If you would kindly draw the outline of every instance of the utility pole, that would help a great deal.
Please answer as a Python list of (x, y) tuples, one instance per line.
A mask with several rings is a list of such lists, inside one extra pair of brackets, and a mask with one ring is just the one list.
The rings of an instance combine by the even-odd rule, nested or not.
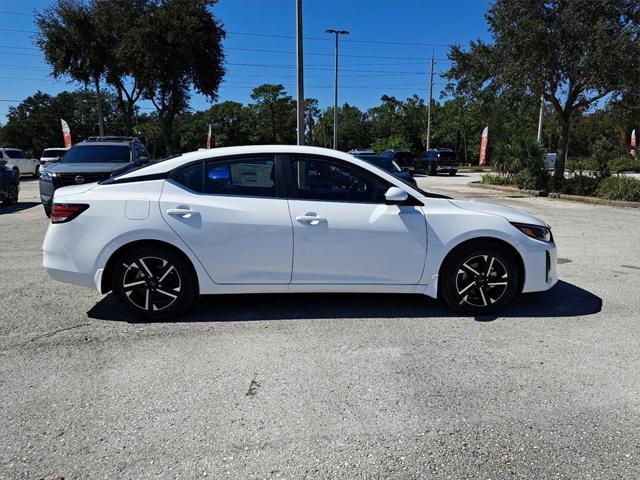
[(304, 84), (303, 61), (303, 33), (302, 10), (302, 0), (297, 0), (296, 3), (297, 25), (297, 145), (304, 145), (305, 143), (304, 105)]
[(335, 34), (335, 72), (334, 95), (334, 106), (333, 145), (333, 149), (337, 150), (338, 144), (338, 118), (337, 114), (338, 110), (338, 81), (339, 59), (339, 36), (349, 34), (349, 32), (345, 30), (340, 30), (328, 29), (325, 33)]
[(427, 128), (426, 149), (429, 150), (430, 148), (430, 140), (431, 118), (432, 99), (433, 89), (433, 80), (435, 59), (434, 56), (434, 50), (432, 50), (432, 55), (430, 71), (430, 80), (429, 93), (428, 116)]
[(539, 118), (537, 136), (537, 142), (541, 144), (542, 138), (543, 114), (544, 108), (544, 97), (542, 94), (541, 97), (540, 102), (541, 100), (540, 107)]

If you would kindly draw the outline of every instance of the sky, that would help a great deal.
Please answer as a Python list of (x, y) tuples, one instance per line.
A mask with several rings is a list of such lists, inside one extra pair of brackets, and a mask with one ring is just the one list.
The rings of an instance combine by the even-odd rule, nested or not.
[[(383, 93), (404, 99), (414, 94), (428, 98), (429, 68), (431, 56), (435, 56), (434, 98), (439, 98), (446, 81), (438, 75), (448, 69), (447, 52), (450, 44), (467, 45), (471, 39), (490, 40), (484, 16), (490, 2), (483, 0), (303, 0), (303, 20), (305, 61), (305, 98), (318, 98), (322, 108), (333, 105), (334, 37), (324, 32), (329, 28), (350, 31), (349, 35), (340, 39), (340, 55), (339, 104), (346, 103), (367, 109), (378, 104)], [(249, 104), (251, 89), (263, 83), (281, 83), (294, 98), (296, 94), (295, 43), (295, 0), (220, 0), (211, 10), (228, 33), (224, 45), (226, 57), (226, 75), (220, 88), (218, 102), (230, 100)], [(51, 94), (78, 88), (78, 84), (62, 80), (56, 81), (49, 76), (50, 70), (33, 41), (34, 26), (33, 13), (47, 7), (53, 2), (44, 0), (0, 0), (0, 122), (5, 122), (8, 109), (39, 90)], [(204, 98), (195, 94), (190, 104), (194, 110), (207, 109), (211, 104)], [(152, 110), (150, 103), (141, 102), (142, 111)]]

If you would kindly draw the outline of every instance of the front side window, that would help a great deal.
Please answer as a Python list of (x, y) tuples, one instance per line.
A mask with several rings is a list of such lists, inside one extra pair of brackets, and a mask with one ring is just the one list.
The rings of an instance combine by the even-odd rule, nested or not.
[(315, 159), (294, 159), (292, 163), (292, 171), (294, 183), (294, 197), (301, 199), (366, 203), (384, 203), (385, 199), (384, 195), (389, 186), (381, 179), (375, 180), (369, 176), (365, 176), (353, 169), (331, 161)]
[(275, 163), (273, 158), (242, 158), (228, 161), (211, 161), (206, 164), (204, 179), (204, 192), (209, 194), (260, 197), (276, 197), (276, 186)]

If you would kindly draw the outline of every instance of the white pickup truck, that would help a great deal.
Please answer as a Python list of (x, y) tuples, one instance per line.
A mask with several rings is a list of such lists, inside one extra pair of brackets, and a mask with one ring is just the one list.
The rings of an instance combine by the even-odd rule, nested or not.
[(0, 160), (6, 160), (7, 162), (6, 167), (10, 168), (17, 172), (19, 176), (30, 175), (35, 178), (39, 177), (40, 163), (38, 159), (28, 158), (24, 151), (14, 148), (0, 148)]

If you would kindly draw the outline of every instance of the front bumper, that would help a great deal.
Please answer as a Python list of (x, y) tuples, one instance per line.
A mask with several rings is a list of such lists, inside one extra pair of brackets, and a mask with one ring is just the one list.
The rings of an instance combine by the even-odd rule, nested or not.
[(528, 239), (517, 247), (521, 251), (521, 255), (524, 260), (525, 276), (523, 286), (523, 293), (545, 291), (551, 288), (558, 282), (557, 263), (557, 248), (555, 243), (548, 243), (532, 239)]

